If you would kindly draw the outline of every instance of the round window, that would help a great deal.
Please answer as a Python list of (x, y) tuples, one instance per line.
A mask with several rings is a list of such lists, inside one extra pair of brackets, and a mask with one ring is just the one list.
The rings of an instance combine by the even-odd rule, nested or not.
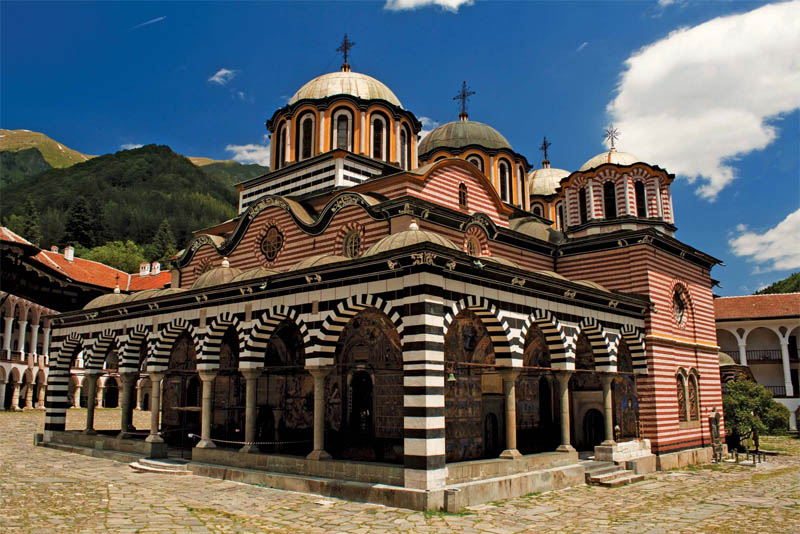
[(680, 325), (683, 324), (686, 316), (686, 305), (682, 296), (680, 292), (676, 290), (673, 296), (673, 313), (675, 321)]
[(359, 256), (361, 251), (361, 236), (359, 230), (351, 230), (346, 236), (344, 242), (344, 256), (350, 258), (354, 258)]
[(271, 225), (261, 242), (260, 248), (265, 257), (269, 262), (274, 261), (282, 247), (284, 242), (284, 237), (277, 227)]

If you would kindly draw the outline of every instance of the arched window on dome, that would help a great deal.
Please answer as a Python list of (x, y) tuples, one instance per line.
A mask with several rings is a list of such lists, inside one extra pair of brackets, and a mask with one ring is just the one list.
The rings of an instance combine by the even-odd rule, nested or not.
[(459, 186), (459, 207), (465, 209), (468, 207), (467, 200), (468, 202), (468, 192), (467, 187), (463, 182)]
[(371, 120), (371, 127), (372, 135), (371, 144), (372, 142), (371, 151), (372, 157), (375, 159), (386, 161), (388, 156), (387, 143), (387, 137), (386, 133), (387, 129), (387, 124), (384, 118), (373, 113)]
[(565, 225), (564, 220), (563, 203), (559, 201), (556, 205), (556, 228), (559, 230), (563, 230)]
[(616, 196), (616, 191), (614, 182), (610, 181), (606, 181), (603, 185), (604, 209), (605, 219), (612, 219), (617, 217)]
[(580, 189), (578, 194), (579, 198), (579, 210), (580, 224), (587, 223), (588, 217), (587, 194), (585, 186)]
[(506, 161), (500, 161), (498, 164), (500, 188), (500, 193), (501, 199), (505, 202), (510, 202), (509, 192), (510, 194), (509, 179), (509, 167)]
[(339, 109), (333, 112), (332, 144), (332, 148), (353, 151), (352, 141), (353, 137), (353, 122), (351, 112), (347, 109)]
[(300, 125), (298, 138), (299, 138), (298, 148), (299, 160), (307, 159), (314, 155), (314, 141), (315, 137), (314, 118), (313, 114), (305, 114), (300, 118), (299, 125)]
[(479, 156), (475, 155), (467, 157), (467, 161), (471, 163), (476, 167), (482, 172), (483, 172), (484, 168), (483, 163), (483, 159)]
[(542, 217), (544, 212), (543, 206), (539, 203), (534, 203), (532, 207), (532, 213), (535, 215)]
[(407, 125), (402, 125), (400, 132), (400, 167), (407, 170), (410, 169), (411, 154), (410, 135)]
[(275, 169), (279, 169), (283, 167), (285, 158), (286, 136), (286, 123), (281, 123), (278, 129), (276, 140), (277, 140), (275, 154)]
[(517, 204), (521, 209), (525, 209), (524, 199), (526, 198), (525, 189), (525, 184), (524, 173), (523, 169), (520, 165), (518, 168), (518, 200)]
[(647, 209), (645, 187), (643, 182), (637, 180), (634, 185), (635, 197), (636, 213), (637, 217), (642, 218), (647, 218), (648, 214)]

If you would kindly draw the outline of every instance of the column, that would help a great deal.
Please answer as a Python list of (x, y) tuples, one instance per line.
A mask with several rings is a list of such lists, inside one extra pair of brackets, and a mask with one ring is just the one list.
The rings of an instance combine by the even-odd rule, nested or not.
[(573, 371), (557, 371), (556, 376), (559, 383), (561, 431), (561, 443), (556, 451), (570, 452), (575, 450), (570, 443), (570, 417), (569, 394), (569, 380)]
[(103, 407), (104, 405), (104, 398), (105, 386), (103, 385), (99, 385), (99, 383), (97, 387), (96, 398), (96, 406), (99, 407)]
[(156, 443), (163, 443), (163, 439), (159, 435), (159, 419), (161, 403), (160, 404), (161, 383), (165, 375), (164, 373), (150, 373), (151, 387), (151, 392), (150, 405), (151, 411), (150, 434), (146, 439), (147, 442)]
[(25, 396), (24, 409), (33, 409), (33, 391), (34, 383), (30, 382), (26, 384)]
[(35, 324), (31, 326), (30, 354), (36, 356), (38, 353), (37, 345), (38, 343), (38, 333), (40, 326), (39, 324)]
[(35, 408), (41, 409), (45, 409), (45, 402), (46, 382), (39, 385), (37, 404)]
[(4, 382), (0, 382), (0, 411), (4, 411), (5, 409), (4, 403), (5, 401), (6, 383)]
[(330, 459), (331, 457), (324, 449), (325, 404), (325, 379), (330, 369), (326, 367), (308, 369), (314, 379), (314, 449), (306, 458), (313, 460), (321, 460)]
[(21, 353), (20, 358), (24, 358), (24, 346), (26, 334), (27, 321), (19, 321), (19, 332), (17, 352)]
[[(256, 440), (257, 398), (257, 385), (258, 379), (261, 373), (261, 369), (245, 369), (241, 371), (245, 378), (246, 382), (246, 386), (245, 429), (245, 439), (246, 443), (239, 451), (243, 453), (253, 453), (258, 452), (258, 447), (252, 443)], [(277, 432), (278, 424), (276, 420), (275, 427)]]
[(369, 155), (369, 151), (366, 145), (366, 112), (360, 112), (361, 117), (360, 138), (360, 155)]
[(611, 384), (614, 377), (610, 374), (604, 374), (600, 376), (603, 390), (604, 412), (605, 434), (605, 439), (602, 443), (602, 445), (606, 446), (615, 445), (613, 430), (613, 410)]
[(20, 383), (18, 382), (13, 383), (11, 402), (11, 411), (19, 411), (19, 405)]
[(217, 373), (214, 371), (200, 371), (199, 373), (202, 383), (202, 408), (201, 431), (201, 441), (195, 446), (198, 448), (215, 448), (215, 444), (211, 440), (212, 404), (213, 396), (213, 389), (214, 379)]
[(11, 341), (13, 326), (14, 316), (5, 316), (5, 327), (3, 337), (3, 353), (5, 358), (10, 358), (11, 346)]
[(788, 343), (788, 339), (784, 340), (781, 340), (782, 366), (785, 388), (787, 397), (793, 397), (794, 395), (793, 387), (791, 377)]
[(43, 336), (42, 351), (41, 355), (44, 357), (44, 365), (48, 366), (49, 362), (49, 348), (50, 336), (51, 330), (49, 326), (43, 328), (42, 331)]
[(89, 374), (88, 371), (85, 375), (85, 380), (89, 382), (86, 384), (87, 390), (87, 416), (85, 434), (97, 434), (93, 427), (94, 421), (95, 406), (97, 391), (97, 383), (99, 376), (98, 372)]
[(737, 339), (738, 343), (739, 355), (740, 365), (745, 366), (747, 365), (746, 352), (746, 341), (743, 339)]
[(506, 448), (500, 455), (501, 458), (513, 459), (521, 457), (521, 453), (517, 450), (516, 413), (515, 386), (516, 380), (519, 375), (519, 371), (503, 371), (502, 374), (505, 398)]
[(317, 154), (324, 152), (325, 127), (325, 111), (319, 111), (319, 122), (318, 126), (319, 130), (319, 143), (318, 147)]
[(120, 376), (122, 382), (121, 415), (120, 433), (118, 437), (125, 437), (126, 433), (132, 429), (132, 421), (133, 399), (134, 387), (137, 377), (137, 373), (121, 373)]
[(80, 383), (77, 383), (74, 389), (73, 396), (73, 407), (76, 408), (80, 408), (81, 387)]

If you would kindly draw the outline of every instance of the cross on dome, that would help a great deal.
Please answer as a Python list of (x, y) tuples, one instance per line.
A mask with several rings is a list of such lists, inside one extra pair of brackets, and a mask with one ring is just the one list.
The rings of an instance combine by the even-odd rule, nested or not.
[(615, 149), (615, 142), (619, 137), (620, 132), (617, 128), (616, 129), (612, 123), (605, 131), (604, 136), (605, 140), (610, 144), (610, 148), (613, 152)]
[(549, 168), (549, 163), (547, 150), (553, 143), (548, 142), (545, 135), (543, 139), (542, 145), (538, 149), (543, 152), (543, 156), (544, 156), (542, 164), (544, 168)]
[(350, 66), (348, 62), (348, 58), (349, 52), (353, 47), (356, 43), (349, 40), (347, 35), (345, 32), (343, 40), (341, 44), (336, 50), (343, 54), (343, 63), (341, 67), (341, 72), (350, 72)]
[(462, 85), (460, 92), (452, 99), (461, 101), (461, 110), (459, 116), (460, 120), (465, 121), (468, 119), (468, 115), (466, 109), (467, 102), (470, 96), (476, 94), (475, 91), (470, 90), (467, 85), (465, 80), (464, 82), (463, 80)]

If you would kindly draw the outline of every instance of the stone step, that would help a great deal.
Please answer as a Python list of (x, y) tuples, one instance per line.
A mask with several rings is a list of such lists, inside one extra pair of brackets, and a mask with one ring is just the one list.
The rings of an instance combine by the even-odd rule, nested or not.
[(599, 482), (598, 485), (605, 487), (617, 487), (633, 483), (638, 482), (644, 479), (644, 475), (638, 475), (631, 471), (623, 471), (624, 476), (620, 476), (611, 480), (604, 480)]
[(625, 470), (618, 465), (612, 464), (611, 465), (605, 466), (593, 467), (591, 471), (586, 470), (585, 474), (587, 483), (593, 482), (593, 479), (609, 475), (612, 475)]
[(141, 460), (129, 464), (129, 467), (134, 470), (140, 472), (144, 472), (174, 475), (192, 475), (191, 471), (185, 468), (177, 469), (171, 467), (163, 468), (153, 466), (141, 463)]
[(163, 459), (143, 458), (137, 461), (143, 465), (159, 469), (167, 469), (188, 471), (189, 470), (188, 466), (189, 462), (184, 460)]
[(592, 474), (603, 470), (610, 469), (614, 469), (618, 467), (614, 462), (606, 461), (583, 461), (579, 463), (584, 467), (584, 469), (587, 474)]

